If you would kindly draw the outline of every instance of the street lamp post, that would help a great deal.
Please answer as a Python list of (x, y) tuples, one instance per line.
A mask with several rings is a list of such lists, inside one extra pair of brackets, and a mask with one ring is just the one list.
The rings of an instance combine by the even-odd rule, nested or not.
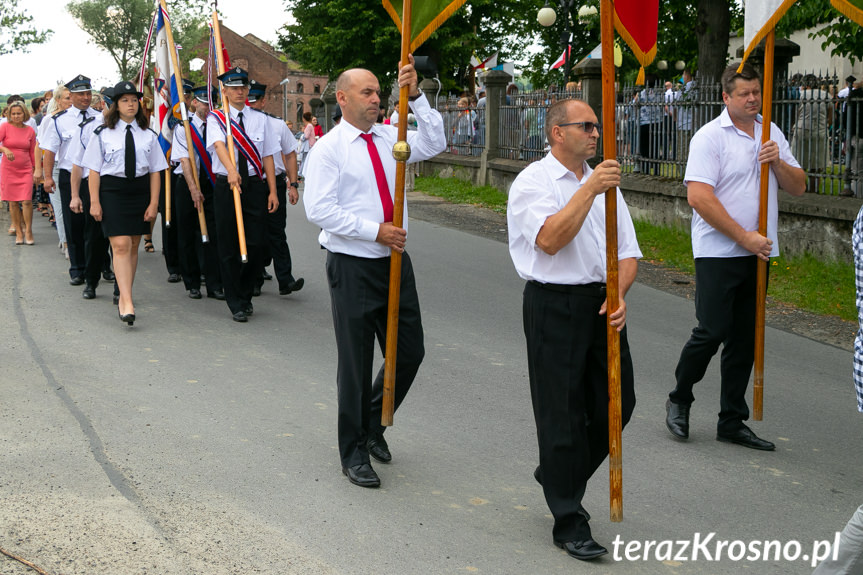
[[(571, 60), (571, 39), (570, 16), (571, 11), (575, 4), (575, 0), (559, 0), (559, 10), (564, 14), (564, 29), (561, 38), (561, 43), (564, 48), (564, 77), (563, 86), (569, 80)], [(548, 0), (546, 0), (545, 6), (538, 11), (537, 18), (538, 22), (544, 27), (548, 27), (554, 24), (557, 18), (556, 12), (549, 4)]]
[(290, 81), (290, 78), (284, 78), (279, 84), (283, 89), (283, 117), (286, 122), (288, 118), (287, 85)]
[[(564, 29), (561, 38), (561, 43), (564, 47), (564, 88), (570, 77), (571, 59), (571, 53), (572, 39), (570, 14), (576, 3), (576, 0), (559, 0), (559, 10), (564, 14)], [(537, 19), (540, 24), (545, 27), (549, 27), (555, 23), (557, 15), (554, 9), (549, 5), (549, 1), (547, 0), (544, 7), (540, 9), (537, 15)], [(597, 8), (592, 5), (583, 5), (578, 11), (578, 19), (580, 23), (585, 23), (598, 14)]]

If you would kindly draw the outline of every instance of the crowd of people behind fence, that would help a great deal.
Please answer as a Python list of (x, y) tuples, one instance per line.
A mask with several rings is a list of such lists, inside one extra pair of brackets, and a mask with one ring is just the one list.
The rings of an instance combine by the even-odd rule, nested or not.
[[(863, 130), (859, 108), (863, 103), (863, 83), (851, 74), (842, 81), (836, 76), (796, 73), (776, 81), (772, 120), (791, 138), (793, 152), (809, 175), (808, 192), (836, 195), (863, 197), (863, 187), (857, 183), (863, 168), (859, 135)], [(723, 105), (720, 84), (700, 82), (685, 69), (679, 79), (662, 81), (649, 75), (645, 86), (618, 85), (615, 134), (618, 158), (628, 172), (682, 179), (690, 139), (697, 130), (720, 112)], [(521, 92), (516, 84), (509, 84), (500, 114), (499, 141), (500, 157), (531, 162), (541, 158), (549, 148), (543, 130), (546, 110), (558, 99), (583, 97), (581, 82), (570, 82), (562, 89), (552, 85), (546, 90)], [(486, 92), (480, 87), (475, 95), (467, 92), (439, 103), (438, 107), (444, 118), (449, 153), (479, 157), (486, 144)]]

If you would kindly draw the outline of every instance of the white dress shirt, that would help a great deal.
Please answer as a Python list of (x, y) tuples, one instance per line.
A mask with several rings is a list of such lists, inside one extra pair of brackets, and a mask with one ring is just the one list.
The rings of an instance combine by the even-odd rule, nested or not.
[(71, 171), (72, 167), (72, 160), (67, 152), (74, 136), (81, 136), (80, 124), (85, 113), (88, 118), (95, 117), (100, 125), (103, 115), (92, 107), (82, 111), (73, 106), (65, 111), (51, 117), (48, 121), (48, 126), (42, 134), (43, 138), (39, 143), (42, 150), (53, 152), (55, 156), (55, 160), (59, 165), (59, 169)]
[[(174, 127), (172, 143), (171, 156), (172, 163), (176, 163), (175, 174), (183, 174), (183, 168), (180, 160), (184, 158), (189, 158), (189, 154), (186, 139), (184, 124), (181, 122)], [(196, 114), (190, 115), (190, 131), (193, 126), (197, 130), (198, 134), (203, 136), (202, 132), (205, 121)], [(197, 152), (195, 148), (195, 152), (196, 165), (199, 176), (202, 174), (202, 167)]]
[[(262, 159), (280, 152), (278, 138), (269, 127), (269, 118), (263, 113), (246, 106), (241, 110), (237, 110), (233, 106), (229, 106), (232, 119), (239, 124), (239, 113), (243, 113), (243, 127), (250, 140), (256, 147)], [(213, 170), (214, 174), (228, 176), (227, 169), (218, 157), (215, 148), (215, 144), (218, 140), (226, 144), (226, 135), (219, 126), (218, 122), (214, 117), (210, 116), (207, 121), (207, 149), (211, 152)], [(258, 175), (253, 163), (249, 161), (249, 176)], [(237, 145), (234, 146), (235, 166), (237, 166), (240, 152)], [(262, 179), (266, 178), (265, 174), (259, 174)]]
[(164, 154), (158, 142), (157, 135), (150, 129), (141, 129), (136, 123), (128, 124), (120, 118), (114, 129), (106, 128), (98, 133), (93, 132), (82, 159), (82, 165), (84, 169), (96, 171), (101, 175), (107, 175), (125, 178), (125, 149), (126, 127), (132, 125), (132, 132), (135, 143), (136, 159), (135, 177), (140, 177), (153, 172), (157, 172), (167, 169), (168, 165)]
[[(574, 238), (554, 255), (549, 255), (536, 244), (536, 239), (547, 218), (563, 209), (579, 188), (587, 181), (593, 170), (585, 163), (581, 181), (549, 152), (542, 160), (532, 163), (517, 176), (510, 189), (507, 211), (510, 254), (517, 272), (521, 278), (543, 283), (580, 285), (597, 282), (605, 283), (607, 275), (606, 263), (605, 194), (596, 197), (579, 231)], [(617, 195), (618, 259), (642, 258), (631, 217), (622, 195), (618, 188)]]
[[(104, 123), (104, 117), (100, 114), (99, 116), (91, 119), (85, 123), (82, 121), (79, 125), (80, 133), (73, 137), (69, 145), (67, 154), (72, 164), (83, 168), (82, 163), (83, 157), (95, 129)], [(89, 175), (89, 169), (82, 169), (82, 178), (86, 179)]]
[(282, 119), (273, 116), (267, 115), (270, 124), (270, 128), (277, 137), (280, 150), (274, 154), (275, 172), (276, 175), (286, 174), (286, 170), (283, 159), (283, 155), (286, 156), (297, 150), (297, 142), (287, 125)]
[[(731, 217), (747, 231), (758, 231), (761, 166), (757, 159), (761, 145), (762, 133), (761, 115), (757, 117), (754, 126), (754, 138), (735, 127), (726, 108), (719, 116), (699, 129), (691, 141), (684, 183), (699, 182), (710, 185), (716, 197)], [(711, 226), (693, 209), (691, 234), (694, 257), (742, 257), (753, 255), (726, 235)], [(769, 172), (768, 197), (767, 236), (773, 243), (770, 257), (779, 256), (777, 229), (778, 218), (777, 181), (772, 168)], [(776, 124), (771, 124), (770, 139), (778, 143), (781, 160), (793, 167), (801, 167), (793, 156), (787, 140)]]
[[(331, 130), (326, 137), (319, 139), (306, 158), (304, 207), (309, 221), (323, 228), (318, 241), (329, 251), (368, 258), (381, 258), (390, 256), (390, 248), (376, 242), (380, 223), (384, 222), (384, 214), (376, 180), (366, 141), (360, 137), (362, 132), (343, 118), (342, 122)], [(444, 151), (447, 144), (441, 114), (431, 108), (425, 96), (421, 96), (410, 104), (418, 123), (418, 131), (406, 134), (411, 150), (410, 163), (426, 160)], [(384, 169), (391, 197), (395, 192), (396, 162), (392, 155), (392, 149), (397, 140), (397, 128), (386, 125), (374, 125), (370, 130)], [(403, 227), (407, 229), (408, 216), (405, 198)]]

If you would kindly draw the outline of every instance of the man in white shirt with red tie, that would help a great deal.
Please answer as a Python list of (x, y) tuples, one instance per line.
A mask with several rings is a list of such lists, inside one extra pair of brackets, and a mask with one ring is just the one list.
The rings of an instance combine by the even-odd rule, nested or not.
[[(591, 107), (581, 100), (563, 100), (552, 105), (546, 114), (545, 133), (552, 151), (520, 173), (510, 188), (507, 214), (510, 254), (517, 272), (526, 282), (523, 294), (523, 326), (526, 339), (530, 387), (538, 439), (540, 465), (533, 474), (540, 483), (554, 519), (553, 542), (578, 560), (593, 560), (608, 552), (592, 538), (588, 512), (581, 506), (588, 480), (608, 455), (608, 403), (607, 372), (605, 194), (619, 185), (621, 168), (616, 160), (605, 160), (592, 169), (585, 161), (595, 155), (601, 128)], [(623, 426), (629, 421), (635, 404), (633, 367), (625, 328), (626, 306), (624, 299), (636, 276), (640, 253), (631, 218), (621, 193), (617, 189), (618, 267), (619, 307), (611, 315), (611, 325), (620, 332), (620, 365)]]
[[(339, 407), (338, 424), (339, 449), (343, 472), (353, 484), (364, 487), (380, 487), (380, 480), (370, 463), (370, 456), (386, 464), (391, 458), (380, 423), (383, 388), (383, 365), (372, 383), (372, 369), (375, 335), (383, 349), (386, 330), (390, 259), (392, 249), (402, 254), (402, 266), (395, 387), (395, 409), (399, 407), (412, 383), (424, 355), (423, 329), (411, 259), (405, 249), (407, 237), (407, 205), (405, 209), (404, 228), (394, 226), (392, 220), (396, 165), (391, 150), (397, 139), (397, 128), (376, 124), (381, 99), (378, 79), (369, 70), (353, 69), (342, 73), (337, 80), (336, 95), (344, 120), (318, 142), (309, 155), (305, 180), (305, 208), (309, 221), (323, 228), (318, 240), (327, 251), (326, 271), (330, 289), (338, 356), (337, 378)], [(412, 55), (399, 72), (398, 86), (409, 86), (410, 106), (417, 119), (418, 131), (408, 133), (412, 163), (433, 157), (445, 149), (446, 141), (441, 114), (431, 108), (425, 96), (418, 89)]]

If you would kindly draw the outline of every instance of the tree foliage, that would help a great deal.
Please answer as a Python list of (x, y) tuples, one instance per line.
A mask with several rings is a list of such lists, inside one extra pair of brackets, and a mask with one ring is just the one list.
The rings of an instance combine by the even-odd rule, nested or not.
[(29, 45), (43, 43), (47, 40), (52, 32), (51, 30), (37, 30), (31, 25), (33, 18), (18, 6), (18, 0), (3, 0), (0, 4), (0, 55), (21, 51), (26, 51)]
[(843, 15), (832, 6), (829, 0), (806, 0), (806, 2), (797, 2), (791, 7), (786, 15), (779, 23), (777, 27), (777, 35), (786, 36), (795, 31), (811, 29), (810, 38), (824, 38), (821, 48), (826, 51), (829, 47), (833, 56), (841, 56), (849, 58), (852, 63), (856, 61), (863, 61), (863, 37), (860, 26)]
[[(155, 9), (155, 3), (151, 0), (74, 0), (66, 6), (69, 12), (76, 20), (81, 28), (91, 36), (93, 42), (110, 54), (117, 66), (119, 77), (126, 80), (135, 79), (140, 69), (149, 28)], [(206, 0), (189, 0), (181, 2), (168, 2), (167, 7), (176, 44), (191, 47), (198, 43), (206, 30), (207, 10)], [(181, 51), (181, 60), (186, 55)]]
[[(288, 7), (297, 23), (283, 28), (279, 36), (279, 48), (305, 68), (333, 79), (344, 70), (355, 67), (367, 68), (377, 75), (385, 91), (395, 78), (400, 51), (400, 33), (378, 0), (330, 0), (326, 2), (309, 2), (305, 0), (287, 0)], [(523, 41), (529, 28), (524, 19), (524, 3), (517, 0), (473, 0), (444, 23), (417, 51), (418, 56), (429, 56), (435, 61), (444, 89), (461, 89), (469, 83), (470, 74), (469, 61), (474, 50), (479, 56), (488, 56), (497, 51), (502, 62), (523, 57), (527, 44)]]

